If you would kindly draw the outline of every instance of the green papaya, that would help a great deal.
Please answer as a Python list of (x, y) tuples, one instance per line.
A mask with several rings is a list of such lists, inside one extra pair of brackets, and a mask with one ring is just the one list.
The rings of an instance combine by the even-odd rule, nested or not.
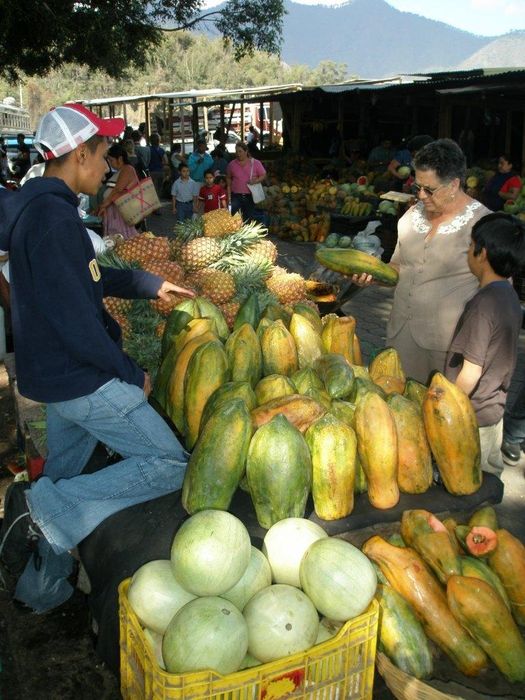
[(260, 379), (262, 375), (262, 353), (259, 340), (253, 327), (248, 323), (244, 323), (235, 330), (226, 341), (225, 348), (230, 368), (232, 381), (248, 381), (253, 388)]

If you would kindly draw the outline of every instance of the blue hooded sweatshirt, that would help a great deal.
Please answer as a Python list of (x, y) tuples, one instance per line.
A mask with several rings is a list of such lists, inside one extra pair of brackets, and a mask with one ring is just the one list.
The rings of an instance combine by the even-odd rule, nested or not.
[(128, 298), (155, 298), (163, 279), (143, 271), (99, 268), (91, 240), (77, 212), (78, 197), (62, 180), (52, 177), (30, 179), (19, 192), (9, 193), (0, 197), (0, 249), (9, 250), (12, 320), (18, 388), (21, 394), (34, 400), (48, 403), (64, 401), (90, 394), (113, 378), (144, 387), (144, 373), (121, 348), (121, 335), (119, 326), (104, 309), (102, 302), (104, 295)]

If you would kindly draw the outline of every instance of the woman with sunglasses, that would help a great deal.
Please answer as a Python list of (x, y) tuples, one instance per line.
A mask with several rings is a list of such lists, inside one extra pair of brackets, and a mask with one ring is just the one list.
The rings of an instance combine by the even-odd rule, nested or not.
[[(390, 264), (400, 273), (387, 330), (387, 344), (398, 351), (406, 374), (426, 384), (431, 371), (444, 371), (446, 354), (457, 322), (466, 303), (477, 291), (478, 281), (469, 269), (467, 259), (472, 227), (476, 221), (490, 212), (485, 206), (468, 196), (463, 190), (466, 174), (466, 159), (458, 145), (450, 139), (438, 139), (420, 149), (414, 157), (415, 178), (414, 191), (417, 201), (398, 222), (398, 242)], [(353, 282), (366, 287), (374, 281), (370, 275), (353, 276)]]

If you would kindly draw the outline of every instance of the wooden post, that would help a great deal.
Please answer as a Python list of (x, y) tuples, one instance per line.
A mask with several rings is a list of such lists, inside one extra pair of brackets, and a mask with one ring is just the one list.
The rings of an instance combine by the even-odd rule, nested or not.
[(223, 135), (224, 143), (221, 144), (225, 146), (227, 138), (227, 136), (225, 124), (225, 113), (224, 104), (222, 101), (220, 104), (220, 128)]
[(262, 153), (263, 149), (263, 145), (264, 123), (264, 103), (261, 101), (259, 104), (259, 116), (260, 132), (260, 136), (259, 147)]
[(168, 129), (170, 149), (171, 149), (173, 142), (174, 138), (173, 129), (173, 98), (169, 98), (168, 103), (168, 116), (169, 124)]
[(512, 123), (512, 109), (509, 107), (506, 112), (505, 137), (505, 145), (504, 149), (507, 154), (511, 151)]
[(127, 107), (126, 103), (123, 103), (123, 115), (126, 125), (128, 124), (127, 117)]
[(302, 105), (297, 99), (294, 103), (293, 115), (292, 119), (291, 140), (292, 151), (295, 153), (299, 153), (300, 148), (301, 134), (301, 125), (302, 109)]
[(445, 138), (450, 136), (451, 122), (451, 106), (446, 96), (440, 96), (439, 101), (439, 117), (438, 138)]
[(273, 127), (274, 121), (274, 100), (270, 101), (269, 112), (269, 143), (268, 141), (270, 148), (273, 144), (273, 139), (274, 131)]
[(145, 111), (145, 132), (144, 137), (145, 135), (146, 140), (149, 140), (150, 133), (149, 114), (149, 103), (148, 99), (145, 99), (144, 103)]
[(241, 113), (240, 122), (240, 137), (243, 142), (244, 142), (245, 132), (244, 126), (245, 108), (244, 95), (241, 95), (240, 108), (240, 115)]
[(199, 129), (198, 110), (198, 106), (195, 97), (192, 103), (192, 127), (194, 146), (198, 136)]

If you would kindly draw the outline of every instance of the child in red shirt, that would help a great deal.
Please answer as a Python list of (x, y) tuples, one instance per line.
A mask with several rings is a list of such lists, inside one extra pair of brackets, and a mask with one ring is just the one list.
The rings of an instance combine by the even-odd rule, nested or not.
[(205, 184), (201, 187), (198, 198), (204, 213), (221, 208), (226, 208), (227, 202), (226, 194), (223, 188), (214, 182), (214, 173), (209, 169), (205, 174)]

